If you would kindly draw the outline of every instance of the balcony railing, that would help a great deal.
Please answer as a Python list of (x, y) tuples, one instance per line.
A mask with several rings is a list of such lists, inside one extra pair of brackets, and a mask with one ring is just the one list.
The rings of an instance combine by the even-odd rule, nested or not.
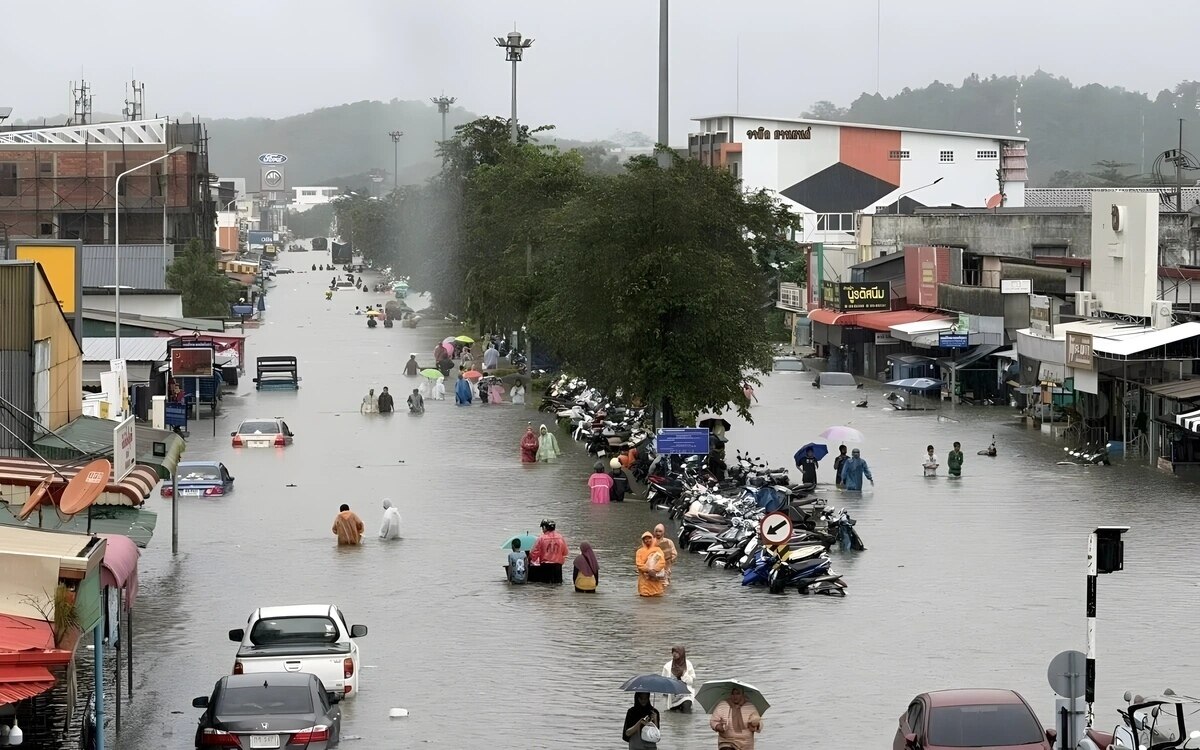
[(807, 290), (805, 286), (786, 282), (779, 283), (777, 307), (783, 309), (798, 312), (803, 312), (807, 310), (806, 302), (807, 298)]

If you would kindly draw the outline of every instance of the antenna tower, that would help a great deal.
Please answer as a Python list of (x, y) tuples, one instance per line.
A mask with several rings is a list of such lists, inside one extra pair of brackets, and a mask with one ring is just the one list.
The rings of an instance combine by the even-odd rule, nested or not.
[[(133, 80), (131, 84), (126, 84), (126, 94), (125, 107), (122, 112), (126, 120), (131, 121), (135, 121), (143, 119), (144, 115), (144, 90), (145, 84), (137, 81)], [(129, 97), (132, 92), (132, 98)]]
[(73, 124), (86, 125), (91, 118), (93, 97), (91, 93), (91, 86), (86, 81), (81, 79), (77, 85), (73, 81), (71, 90), (73, 102)]

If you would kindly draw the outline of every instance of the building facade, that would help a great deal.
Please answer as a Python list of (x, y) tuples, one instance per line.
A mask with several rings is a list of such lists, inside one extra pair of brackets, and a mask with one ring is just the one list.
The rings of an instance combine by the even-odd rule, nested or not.
[[(173, 122), (159, 119), (55, 127), (0, 129), (0, 234), (12, 238), (78, 239), (87, 244), (110, 244), (116, 240), (115, 207), (119, 201), (121, 243), (184, 243), (195, 237), (212, 244), (215, 214), (210, 183), (206, 130), (202, 124)], [(131, 173), (116, 183), (118, 175), (178, 148), (163, 161)]]
[(839, 245), (854, 245), (859, 214), (912, 209), (918, 206), (986, 206), (991, 201), (1010, 206), (1023, 206), (1027, 171), (1026, 139), (1014, 136), (991, 135), (812, 120), (720, 115), (698, 118), (699, 130), (689, 136), (689, 155), (705, 164), (727, 168), (742, 180), (747, 188), (770, 190), (804, 218), (803, 241)]
[(305, 186), (293, 188), (294, 196), (290, 209), (297, 212), (303, 212), (315, 206), (331, 202), (339, 193), (339, 188), (327, 186)]

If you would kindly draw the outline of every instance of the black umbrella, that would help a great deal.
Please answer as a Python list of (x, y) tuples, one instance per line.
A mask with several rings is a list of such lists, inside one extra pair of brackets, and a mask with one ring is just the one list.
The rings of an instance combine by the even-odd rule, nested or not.
[(507, 385), (514, 385), (519, 382), (527, 387), (532, 383), (531, 378), (527, 375), (520, 373), (511, 373), (500, 378), (501, 382)]
[(701, 428), (712, 429), (718, 425), (722, 426), (724, 430), (728, 431), (732, 427), (730, 423), (720, 416), (713, 414), (700, 415), (697, 419), (697, 426)]

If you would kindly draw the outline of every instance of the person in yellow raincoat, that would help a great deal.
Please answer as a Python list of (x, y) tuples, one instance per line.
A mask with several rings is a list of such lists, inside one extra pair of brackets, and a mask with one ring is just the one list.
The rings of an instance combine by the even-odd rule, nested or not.
[(662, 551), (655, 543), (654, 535), (647, 530), (641, 537), (642, 546), (637, 550), (635, 560), (638, 573), (638, 595), (645, 597), (655, 597), (663, 595), (666, 587), (665, 572), (665, 559)]

